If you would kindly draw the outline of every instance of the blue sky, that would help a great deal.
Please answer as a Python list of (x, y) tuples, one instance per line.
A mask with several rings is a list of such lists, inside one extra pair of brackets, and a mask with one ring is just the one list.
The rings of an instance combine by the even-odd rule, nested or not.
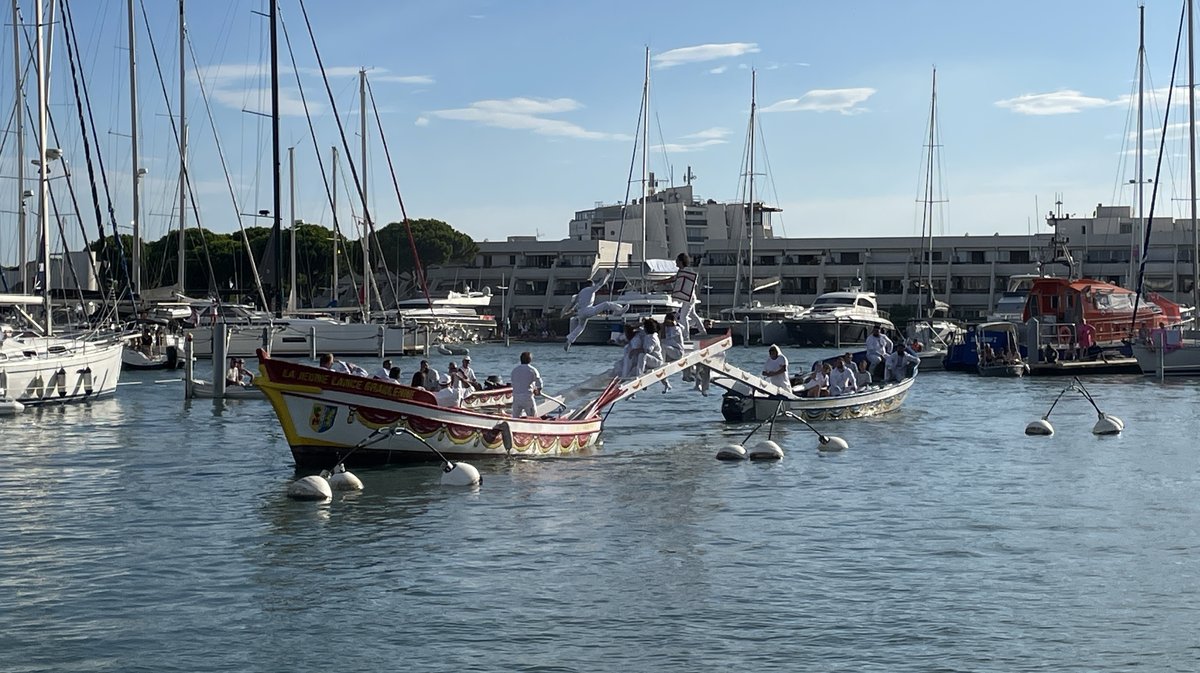
[[(574, 211), (623, 199), (635, 143), (646, 47), (651, 50), (651, 171), (678, 184), (690, 165), (698, 195), (719, 200), (739, 199), (753, 68), (758, 74), (759, 136), (756, 190), (783, 208), (777, 236), (906, 235), (920, 232), (919, 205), (933, 66), (938, 69), (941, 188), (949, 202), (939, 215), (939, 230), (953, 234), (1025, 233), (1062, 197), (1065, 211), (1088, 215), (1097, 203), (1130, 204), (1133, 198), (1131, 95), (1135, 90), (1138, 14), (1136, 2), (1121, 0), (983, 3), (942, 0), (831, 2), (570, 2), (559, 0), (451, 0), (416, 2), (309, 0), (308, 9), (356, 160), (358, 155), (357, 69), (367, 67), (409, 216), (440, 218), (480, 240), (522, 233), (562, 239)], [(270, 208), (268, 124), (244, 109), (266, 109), (266, 30), (263, 1), (190, 2), (187, 14), (190, 34), (242, 213)], [(117, 215), (124, 227), (131, 220), (128, 80), (123, 0), (74, 1), (74, 11)], [(177, 153), (139, 8), (138, 44), (145, 236), (158, 239), (172, 220)], [(205, 227), (227, 233), (237, 227), (195, 72), (189, 63), (190, 164)], [(1149, 0), (1146, 7), (1149, 84), (1158, 102), (1147, 106), (1149, 173), (1153, 166), (1182, 0)], [(284, 46), (284, 144), (296, 146), (299, 219), (332, 223)], [(339, 140), (296, 1), (281, 0), (281, 11), (287, 23), (324, 159)], [(175, 1), (144, 0), (173, 107), (178, 89)], [(376, 222), (397, 220), (399, 211), (372, 117), (369, 192)], [(75, 126), (62, 42), (55, 45), (54, 112), (62, 127)], [(1176, 176), (1160, 181), (1171, 193), (1160, 201), (1182, 215), (1184, 148), (1176, 134), (1167, 145)], [(14, 260), (16, 186), (1, 195), (0, 260)], [(11, 34), (0, 35), (0, 109), (12, 109)], [(78, 189), (85, 189), (77, 130), (60, 140)], [(4, 176), (15, 175), (12, 142), (5, 142)], [(341, 188), (342, 220), (348, 221), (348, 198)], [(286, 164), (282, 212), (288, 213)], [(32, 22), (32, 4), (24, 3), (25, 22)]]

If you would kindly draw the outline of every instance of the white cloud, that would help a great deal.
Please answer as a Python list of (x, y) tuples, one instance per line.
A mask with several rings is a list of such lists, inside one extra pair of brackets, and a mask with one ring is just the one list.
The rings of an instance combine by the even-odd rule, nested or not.
[(1054, 92), (1039, 94), (1026, 94), (1009, 99), (1002, 100), (995, 103), (998, 107), (1007, 108), (1019, 114), (1034, 115), (1048, 115), (1073, 114), (1092, 108), (1109, 106), (1120, 102), (1084, 95), (1078, 91), (1072, 90), (1062, 90)]
[(670, 153), (683, 153), (699, 151), (710, 146), (725, 144), (727, 141), (720, 139), (708, 139), (690, 143), (667, 143), (650, 147), (652, 151), (664, 151)]
[[(369, 78), (373, 82), (385, 82), (405, 84), (427, 85), (435, 83), (434, 77), (427, 75), (400, 75), (392, 74), (388, 68), (366, 68)], [(324, 69), (325, 76), (332, 79), (336, 79), (353, 77), (357, 78), (362, 68), (358, 66), (332, 66)], [(320, 77), (323, 71), (316, 68), (306, 68), (302, 70), (305, 74)]]
[(722, 44), (707, 44), (680, 48), (667, 51), (653, 56), (651, 60), (656, 68), (666, 68), (685, 64), (702, 62), (735, 57), (750, 53), (756, 53), (760, 51), (756, 43), (724, 43)]
[(830, 90), (818, 89), (810, 90), (799, 98), (787, 99), (776, 102), (760, 109), (762, 113), (775, 112), (815, 111), (820, 112), (832, 111), (847, 115), (862, 113), (867, 109), (858, 106), (876, 92), (874, 88), (860, 87), (856, 88), (834, 89)]
[(414, 125), (420, 127), (428, 126), (431, 120), (424, 116), (420, 116), (414, 121)]
[(723, 65), (718, 67), (710, 69), (708, 72), (711, 74), (717, 75), (722, 74), (728, 70), (728, 66)]
[(540, 99), (518, 97), (505, 100), (485, 100), (472, 103), (470, 107), (431, 111), (431, 115), (444, 119), (473, 122), (488, 126), (513, 130), (526, 130), (542, 135), (592, 140), (628, 140), (628, 135), (591, 131), (570, 122), (541, 116), (573, 111), (583, 106), (570, 98)]
[(689, 139), (722, 139), (730, 134), (730, 130), (720, 127), (712, 127), (683, 137)]
[(377, 82), (382, 82), (421, 85), (429, 85), (435, 83), (434, 77), (427, 75), (383, 75), (379, 76), (372, 76), (371, 80)]

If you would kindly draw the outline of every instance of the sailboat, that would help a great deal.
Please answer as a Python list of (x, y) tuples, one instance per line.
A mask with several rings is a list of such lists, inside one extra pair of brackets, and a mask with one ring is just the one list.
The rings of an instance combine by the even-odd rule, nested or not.
[[(43, 4), (36, 4), (36, 46), (38, 142), (38, 186), (41, 295), (0, 295), (0, 307), (8, 308), (25, 318), (31, 328), (19, 330), (9, 325), (0, 326), (0, 397), (6, 409), (19, 409), (25, 406), (85, 401), (114, 394), (121, 369), (122, 340), (116, 336), (55, 336), (51, 292), (49, 175), (50, 162), (61, 158), (61, 151), (47, 146), (48, 104), (47, 46), (44, 34)], [(24, 310), (25, 306), (42, 306), (44, 318), (39, 325)], [(24, 185), (18, 184), (18, 190), (24, 190)]]
[(934, 187), (939, 175), (938, 153), (939, 143), (937, 120), (937, 75), (934, 67), (932, 77), (931, 97), (926, 154), (927, 158), (922, 189), (922, 234), (924, 246), (920, 259), (920, 271), (915, 285), (917, 300), (914, 317), (905, 328), (906, 340), (921, 359), (923, 369), (938, 368), (952, 345), (963, 342), (964, 327), (949, 318), (949, 305), (937, 299), (933, 284), (933, 260), (932, 251), (934, 220), (937, 205), (946, 202)]
[[(1197, 318), (1196, 311), (1200, 311), (1200, 260), (1197, 256), (1200, 251), (1200, 229), (1197, 224), (1196, 135), (1193, 0), (1185, 0), (1188, 35), (1188, 104), (1190, 200), (1190, 217), (1193, 236), (1192, 264), (1193, 316), (1190, 328), (1185, 330), (1181, 324), (1166, 330), (1161, 328), (1138, 334), (1131, 346), (1131, 351), (1143, 373), (1152, 376), (1200, 376), (1200, 333), (1195, 322)], [(1144, 279), (1145, 255), (1137, 278), (1140, 287)], [(1148, 231), (1144, 240), (1149, 241)]]
[(624, 312), (610, 315), (603, 313), (589, 319), (574, 344), (624, 344), (623, 327), (627, 324), (638, 324), (647, 317), (662, 323), (669, 312), (678, 312), (683, 305), (668, 292), (654, 289), (656, 284), (671, 280), (677, 268), (672, 260), (646, 259), (647, 225), (647, 212), (655, 184), (648, 165), (648, 135), (650, 92), (650, 53), (648, 47), (645, 56), (645, 70), (640, 124), (642, 133), (640, 139), (642, 163), (640, 210), (641, 246), (638, 252), (638, 273), (629, 278), (620, 294), (611, 300), (624, 307)]
[[(756, 100), (756, 71), (752, 71), (752, 89), (748, 135), (746, 180), (747, 190), (747, 223), (744, 229), (748, 242), (748, 278), (746, 299), (744, 303), (720, 310), (720, 320), (714, 322), (714, 330), (718, 332), (730, 330), (736, 340), (747, 344), (762, 343), (774, 339), (775, 334), (781, 334), (780, 321), (800, 314), (804, 309), (802, 305), (789, 304), (763, 303), (754, 299), (754, 292), (773, 288), (781, 282), (778, 278), (768, 279), (757, 285), (754, 276), (754, 256), (755, 224), (768, 209), (755, 202)], [(741, 257), (739, 253), (738, 264), (738, 283), (741, 278)]]

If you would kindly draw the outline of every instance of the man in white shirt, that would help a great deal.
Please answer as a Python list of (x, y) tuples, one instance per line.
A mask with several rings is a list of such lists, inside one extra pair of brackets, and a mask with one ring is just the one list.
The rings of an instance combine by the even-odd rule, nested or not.
[(476, 375), (471, 366), (471, 358), (469, 357), (463, 357), (461, 361), (460, 372), (467, 385), (476, 390), (482, 389), (482, 385), (478, 380)]
[(844, 358), (839, 358), (829, 376), (829, 386), (831, 395), (835, 396), (852, 393), (857, 391), (857, 386), (855, 374), (852, 368), (848, 367)]
[(776, 345), (771, 345), (768, 352), (769, 357), (765, 364), (762, 374), (769, 382), (786, 390), (790, 390), (790, 383), (788, 373), (788, 361)]
[(672, 298), (680, 301), (681, 305), (677, 315), (677, 320), (681, 328), (685, 340), (689, 340), (691, 336), (691, 330), (696, 329), (701, 336), (706, 335), (706, 330), (696, 309), (696, 288), (698, 275), (695, 269), (690, 268), (691, 259), (687, 253), (680, 253), (676, 258), (677, 272), (670, 281), (672, 285)]
[(887, 358), (885, 362), (885, 371), (883, 381), (885, 384), (892, 381), (898, 382), (907, 378), (907, 367), (910, 363), (914, 365), (919, 364), (920, 360), (918, 357), (907, 352), (907, 350), (901, 349), (892, 352)]
[(873, 368), (885, 359), (889, 353), (892, 353), (894, 348), (892, 341), (882, 332), (879, 326), (875, 326), (871, 335), (867, 337), (865, 345), (867, 358)]
[(573, 314), (570, 319), (570, 331), (567, 337), (564, 350), (568, 350), (582, 333), (589, 319), (601, 313), (611, 313), (617, 315), (624, 313), (626, 307), (615, 302), (607, 301), (597, 305), (593, 305), (596, 292), (608, 282), (607, 276), (598, 284), (588, 279), (573, 299), (573, 306), (569, 309)]
[(382, 361), (381, 366), (372, 376), (373, 379), (384, 380), (391, 380), (392, 361), (389, 358)]
[(350, 374), (351, 370), (345, 361), (335, 360), (331, 353), (323, 353), (319, 359), (319, 367), (338, 373)]
[(539, 371), (531, 365), (532, 359), (532, 353), (527, 351), (520, 354), (520, 364), (513, 369), (509, 379), (513, 390), (512, 418), (517, 418), (523, 416), (535, 416), (534, 395), (540, 394), (543, 384)]

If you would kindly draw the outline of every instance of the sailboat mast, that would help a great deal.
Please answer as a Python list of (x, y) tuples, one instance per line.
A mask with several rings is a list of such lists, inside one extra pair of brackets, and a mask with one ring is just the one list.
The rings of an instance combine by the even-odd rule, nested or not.
[(918, 316), (924, 317), (924, 299), (927, 290), (932, 297), (932, 265), (934, 194), (933, 187), (935, 172), (936, 132), (936, 69), (934, 67), (932, 77), (931, 99), (928, 144), (929, 142), (926, 182), (925, 206), (923, 213), (923, 229), (922, 233), (925, 237), (926, 248), (922, 265), (925, 269), (926, 275), (926, 287), (918, 292)]
[(367, 210), (368, 196), (367, 133), (366, 92), (366, 69), (360, 69), (360, 127), (361, 149), (361, 186), (363, 202), (363, 234), (362, 238), (363, 258), (363, 297), (362, 308), (364, 312), (364, 320), (368, 320), (371, 308), (371, 280), (370, 242), (371, 224), (369, 214)]
[(332, 272), (332, 286), (331, 290), (333, 305), (337, 307), (339, 283), (338, 262), (338, 230), (336, 226), (338, 165), (339, 161), (338, 147), (332, 146), (332, 188), (331, 207), (333, 215), (334, 227), (332, 239), (333, 243), (332, 250), (333, 255)]
[(179, 228), (177, 270), (177, 279), (180, 293), (186, 293), (185, 274), (185, 260), (186, 246), (185, 239), (187, 216), (186, 202), (187, 188), (187, 144), (185, 46), (186, 41), (185, 0), (179, 0), (178, 30), (179, 34), (179, 115), (180, 123), (179, 146)]
[(641, 260), (646, 260), (647, 224), (647, 211), (649, 187), (648, 182), (648, 134), (650, 91), (650, 51), (648, 46), (645, 52), (645, 63), (643, 105), (642, 136), (642, 173), (641, 184), (642, 188), (641, 211), (641, 247), (640, 256)]
[(274, 244), (274, 261), (273, 265), (275, 317), (282, 318), (283, 300), (282, 286), (283, 276), (282, 268), (283, 246), (281, 227), (281, 162), (279, 142), (280, 135), (279, 122), (279, 84), (277, 26), (278, 21), (277, 10), (277, 0), (270, 0), (269, 18), (270, 24), (269, 35), (271, 66), (271, 109), (272, 131), (273, 236)]
[(294, 147), (288, 147), (289, 178), (289, 191), (290, 203), (289, 208), (290, 234), (290, 280), (287, 307), (289, 311), (295, 311), (297, 307), (296, 285), (297, 279), (297, 271), (296, 266), (297, 254), (295, 200), (295, 176)]
[(130, 90), (131, 139), (132, 169), (132, 229), (133, 243), (131, 252), (133, 271), (133, 291), (135, 298), (140, 296), (142, 289), (140, 220), (140, 189), (138, 131), (138, 106), (135, 51), (136, 41), (134, 4), (133, 0), (127, 1)]
[(1144, 140), (1143, 115), (1144, 105), (1144, 79), (1145, 57), (1144, 30), (1144, 5), (1139, 5), (1139, 39), (1138, 62), (1138, 94), (1137, 117), (1137, 167), (1136, 171), (1138, 210), (1137, 226), (1133, 232), (1130, 265), (1130, 280), (1136, 278), (1139, 261), (1144, 252), (1142, 249), (1145, 225), (1144, 202), (1143, 144)]
[(14, 82), (15, 86), (14, 107), (14, 114), (17, 149), (17, 163), (18, 221), (19, 271), (22, 293), (29, 294), (27, 225), (25, 199), (25, 158), (24, 115), (22, 108), (24, 98), (22, 74), (22, 63), (20, 47), (20, 25), (21, 21), (18, 0), (12, 0), (13, 30)]
[(35, 5), (36, 42), (37, 62), (38, 126), (39, 176), (38, 180), (39, 216), (39, 230), (41, 253), (42, 288), (45, 316), (44, 332), (47, 337), (53, 335), (53, 328), (50, 284), (49, 202), (48, 185), (47, 127), (48, 85), (46, 78), (46, 46), (44, 40), (44, 14), (42, 2), (38, 1)]
[(1200, 232), (1197, 227), (1197, 205), (1196, 150), (1195, 95), (1193, 1), (1187, 0), (1188, 39), (1188, 71), (1189, 85), (1188, 89), (1189, 111), (1189, 145), (1191, 220), (1193, 237), (1193, 252), (1192, 259), (1193, 281), (1193, 329), (1196, 323), (1196, 311), (1200, 310), (1200, 257)]
[(748, 284), (747, 306), (753, 306), (754, 278), (754, 224), (755, 218), (754, 183), (756, 104), (756, 70), (752, 70), (752, 97), (750, 113), (749, 145), (748, 156), (748, 185), (749, 219), (748, 233), (749, 237)]

